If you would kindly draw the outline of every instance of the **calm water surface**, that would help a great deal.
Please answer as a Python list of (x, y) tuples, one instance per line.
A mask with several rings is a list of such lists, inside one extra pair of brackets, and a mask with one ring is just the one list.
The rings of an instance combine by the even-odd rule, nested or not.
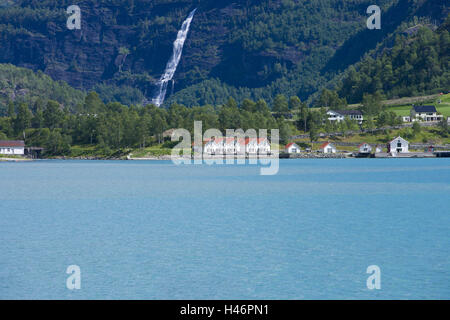
[[(27, 163), (0, 163), (0, 299), (330, 299), (419, 299), (450, 299), (450, 159), (374, 159), (312, 160), (281, 160), (279, 175), (260, 176), (258, 166), (176, 166), (169, 162), (91, 161), (42, 161)], [(71, 291), (66, 288), (66, 268), (73, 264), (81, 266), (82, 289)], [(381, 269), (381, 290), (367, 290), (368, 265), (378, 265)]]

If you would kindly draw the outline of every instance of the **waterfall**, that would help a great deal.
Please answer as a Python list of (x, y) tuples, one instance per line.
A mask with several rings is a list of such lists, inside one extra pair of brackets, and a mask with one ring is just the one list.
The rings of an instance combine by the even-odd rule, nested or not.
[(159, 107), (164, 101), (166, 94), (169, 81), (171, 81), (176, 71), (178, 65), (181, 58), (183, 47), (189, 31), (190, 25), (194, 16), (196, 9), (194, 9), (183, 23), (182, 26), (177, 35), (177, 37), (173, 44), (173, 52), (171, 57), (166, 66), (165, 72), (160, 79), (158, 83), (159, 88), (155, 97), (152, 101), (152, 103)]

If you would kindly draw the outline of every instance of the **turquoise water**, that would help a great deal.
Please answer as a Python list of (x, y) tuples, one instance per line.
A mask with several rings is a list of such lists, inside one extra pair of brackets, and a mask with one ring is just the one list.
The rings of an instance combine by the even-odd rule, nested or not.
[[(0, 299), (356, 299), (450, 299), (450, 209), (450, 159), (351, 159), (338, 160), (281, 160), (279, 175), (261, 177), (258, 166), (176, 166), (169, 162), (95, 161), (42, 161), (27, 163), (0, 163)], [(81, 267), (81, 290), (68, 290), (66, 269), (70, 264)], [(367, 290), (368, 265), (378, 265), (381, 270), (381, 290)]]

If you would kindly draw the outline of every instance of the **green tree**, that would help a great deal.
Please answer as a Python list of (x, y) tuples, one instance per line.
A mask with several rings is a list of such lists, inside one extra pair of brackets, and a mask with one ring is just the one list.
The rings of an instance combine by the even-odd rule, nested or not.
[(373, 95), (368, 94), (364, 94), (363, 100), (362, 105), (363, 103), (362, 109), (361, 111), (366, 115), (370, 116), (374, 116), (378, 114), (382, 111), (382, 98), (381, 94), (378, 92)]
[(58, 128), (60, 125), (64, 115), (59, 104), (55, 101), (49, 100), (47, 104), (46, 108), (43, 113), (44, 123), (46, 127), (51, 129)]
[(344, 107), (348, 104), (347, 103), (345, 99), (340, 99), (338, 93), (335, 91), (324, 89), (321, 93), (321, 94), (317, 102), (318, 107), (333, 108), (337, 109), (336, 108)]
[(24, 103), (20, 103), (18, 107), (18, 111), (17, 116), (13, 119), (14, 125), (14, 130), (16, 135), (22, 132), (26, 129), (31, 127), (32, 112), (28, 109), (28, 106)]
[(84, 104), (84, 110), (86, 113), (93, 114), (97, 113), (104, 109), (104, 104), (97, 93), (93, 91), (92, 91), (86, 96)]
[(289, 109), (293, 111), (300, 111), (302, 104), (300, 98), (296, 96), (291, 96), (289, 100)]
[(278, 94), (275, 98), (274, 100), (273, 109), (274, 112), (278, 112), (282, 113), (287, 112), (289, 111), (288, 102), (285, 96), (281, 94)]
[(242, 103), (242, 109), (246, 111), (251, 112), (251, 113), (256, 112), (256, 105), (252, 100), (248, 99), (244, 99)]
[(421, 127), (419, 123), (418, 122), (414, 122), (412, 127), (413, 135), (414, 137), (421, 133)]
[(263, 99), (261, 99), (257, 101), (255, 107), (255, 111), (260, 113), (266, 116), (271, 116), (270, 109), (267, 104)]
[(313, 146), (313, 142), (317, 140), (318, 138), (318, 133), (319, 135), (318, 129), (315, 124), (314, 126), (314, 124), (310, 126), (309, 134), (311, 145), (312, 148)]

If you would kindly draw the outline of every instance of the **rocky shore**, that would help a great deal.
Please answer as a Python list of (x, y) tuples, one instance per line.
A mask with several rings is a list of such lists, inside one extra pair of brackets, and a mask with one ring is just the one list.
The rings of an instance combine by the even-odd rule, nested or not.
[(3, 162), (24, 162), (33, 161), (32, 159), (22, 158), (14, 158), (0, 157), (0, 161)]

